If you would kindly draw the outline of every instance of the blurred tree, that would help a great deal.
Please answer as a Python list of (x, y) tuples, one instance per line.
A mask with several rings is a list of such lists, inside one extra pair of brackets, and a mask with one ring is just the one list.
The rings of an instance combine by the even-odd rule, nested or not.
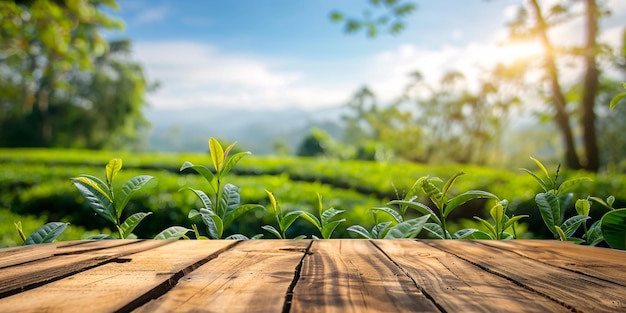
[(145, 103), (144, 95), (148, 87), (140, 65), (130, 61), (130, 41), (108, 42), (100, 34), (100, 29), (120, 29), (123, 23), (103, 14), (102, 7), (116, 9), (115, 0), (40, 0), (20, 1), (14, 0), (0, 2), (0, 111), (0, 146), (49, 146), (93, 148), (118, 147), (129, 141), (138, 140), (138, 130), (147, 125), (141, 110)]
[(398, 34), (405, 28), (406, 24), (403, 19), (411, 13), (416, 10), (416, 4), (412, 2), (400, 0), (368, 0), (368, 6), (363, 12), (361, 17), (347, 17), (344, 13), (334, 10), (330, 15), (331, 21), (338, 23), (344, 23), (344, 28), (346, 32), (351, 33), (357, 32), (361, 30), (365, 31), (368, 37), (372, 38), (377, 36), (380, 28), (385, 29), (391, 34)]
[(297, 149), (297, 155), (300, 156), (310, 157), (315, 156), (332, 156), (331, 147), (333, 144), (333, 140), (331, 136), (324, 131), (318, 128), (313, 128), (307, 136), (303, 140)]

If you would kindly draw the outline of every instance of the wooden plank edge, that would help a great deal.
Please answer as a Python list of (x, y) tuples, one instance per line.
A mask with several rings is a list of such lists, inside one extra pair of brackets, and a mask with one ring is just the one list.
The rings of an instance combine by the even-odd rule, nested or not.
[[(26, 285), (0, 291), (0, 299), (16, 294), (43, 286), (50, 283), (63, 279), (84, 271), (112, 262), (124, 262), (123, 257), (129, 255), (143, 251), (155, 247), (149, 246), (142, 250), (133, 250), (115, 254), (114, 255), (97, 257), (91, 261), (84, 261), (80, 263), (90, 263), (89, 265), (81, 266), (79, 264), (72, 270), (56, 276), (46, 278), (45, 280), (40, 280)], [(110, 246), (109, 248), (115, 248), (127, 245), (132, 245), (145, 242), (152, 243), (158, 242), (159, 246), (168, 244), (174, 242), (167, 240), (133, 240), (131, 243)], [(107, 250), (106, 249), (98, 249), (95, 251), (102, 250)], [(47, 259), (55, 256), (43, 258)], [(30, 263), (29, 261), (22, 264)]]
[(232, 244), (226, 246), (212, 253), (206, 257), (197, 261), (190, 265), (172, 274), (169, 279), (160, 284), (128, 303), (115, 312), (130, 312), (165, 294), (178, 284), (179, 280), (201, 266), (218, 257), (222, 253), (231, 249), (243, 241), (233, 241)]

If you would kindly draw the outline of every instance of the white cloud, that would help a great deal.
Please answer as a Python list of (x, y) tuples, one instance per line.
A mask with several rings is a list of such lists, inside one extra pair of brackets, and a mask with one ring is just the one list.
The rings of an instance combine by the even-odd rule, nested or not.
[(156, 7), (142, 8), (140, 13), (133, 19), (133, 23), (138, 25), (141, 24), (148, 24), (163, 21), (166, 17), (170, 9), (166, 6), (158, 6)]
[(346, 100), (340, 85), (327, 89), (322, 82), (313, 82), (297, 69), (280, 69), (285, 66), (257, 57), (227, 53), (204, 43), (182, 42), (146, 42), (137, 44), (135, 56), (143, 64), (150, 79), (159, 81), (161, 86), (156, 92), (149, 95), (149, 102), (155, 107), (190, 107), (199, 106), (208, 107), (231, 106), (252, 108), (257, 106), (266, 108), (294, 106), (305, 107), (316, 107), (336, 105)]

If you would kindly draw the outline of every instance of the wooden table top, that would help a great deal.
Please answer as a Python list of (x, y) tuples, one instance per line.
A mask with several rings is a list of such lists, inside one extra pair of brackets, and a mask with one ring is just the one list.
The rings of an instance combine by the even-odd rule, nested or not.
[(626, 312), (626, 252), (551, 241), (527, 240), (504, 241), (433, 240), (249, 240), (245, 241), (197, 240), (164, 241), (144, 240), (73, 241), (0, 250), (0, 312), (184, 312), (191, 311), (216, 312), (539, 312)]

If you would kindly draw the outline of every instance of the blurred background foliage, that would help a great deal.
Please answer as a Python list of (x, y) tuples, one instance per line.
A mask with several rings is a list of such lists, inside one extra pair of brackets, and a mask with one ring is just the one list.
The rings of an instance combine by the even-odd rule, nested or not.
[[(510, 201), (513, 212), (538, 217), (533, 198), (538, 189), (530, 178), (506, 166), (514, 158), (531, 169), (530, 154), (555, 167), (561, 162), (566, 168), (561, 177), (588, 176), (595, 180), (576, 191), (576, 197), (616, 195), (616, 207), (624, 207), (625, 192), (626, 106), (621, 103), (609, 111), (608, 102), (621, 89), (620, 79), (606, 73), (617, 73), (626, 81), (626, 31), (621, 49), (614, 49), (598, 41), (598, 21), (609, 14), (602, 1), (585, 0), (585, 39), (581, 46), (559, 47), (546, 36), (552, 26), (582, 17), (570, 12), (575, 1), (562, 1), (544, 8), (535, 0), (522, 7), (509, 25), (509, 42), (539, 41), (544, 52), (541, 58), (526, 59), (484, 70), (481, 80), (471, 82), (459, 71), (450, 71), (436, 84), (428, 83), (416, 68), (411, 74), (412, 80), (392, 103), (381, 103), (369, 86), (361, 86), (344, 106), (338, 135), (313, 127), (293, 150), (281, 140), (266, 144), (275, 148), (276, 155), (246, 158), (229, 181), (242, 188), (243, 202), (267, 204), (265, 189), (272, 191), (285, 209), (312, 210), (320, 192), (325, 205), (347, 211), (341, 215), (349, 221), (339, 226), (334, 235), (348, 238), (347, 227), (356, 224), (371, 226), (373, 220), (369, 209), (398, 198), (422, 175), (440, 176), (445, 179), (460, 171), (468, 173), (456, 184), (456, 193), (471, 189), (484, 189)], [(150, 237), (169, 225), (191, 226), (186, 214), (198, 205), (193, 195), (177, 192), (182, 187), (206, 188), (198, 176), (177, 171), (184, 160), (208, 165), (207, 154), (133, 153), (150, 150), (145, 137), (150, 126), (144, 115), (147, 93), (159, 86), (147, 80), (142, 66), (131, 58), (131, 40), (106, 41), (101, 32), (122, 28), (124, 23), (103, 13), (118, 6), (115, 0), (13, 0), (0, 2), (0, 148), (0, 205), (2, 245), (13, 245), (13, 222), (20, 218), (26, 231), (49, 220), (71, 222), (66, 238), (83, 238), (92, 232), (109, 232), (106, 223), (95, 216), (68, 180), (79, 174), (102, 175), (102, 166), (114, 157), (124, 158), (123, 180), (143, 173), (157, 177), (131, 201), (127, 214), (146, 210), (154, 213), (137, 230), (138, 237)], [(388, 33), (397, 34), (410, 28), (405, 17), (420, 13), (415, 2), (392, 0), (368, 0), (363, 16), (352, 17), (349, 13), (330, 11), (330, 18), (350, 33), (364, 32), (371, 38)], [(263, 232), (258, 225), (272, 223), (264, 212), (254, 211), (243, 216), (237, 229), (226, 230), (227, 234), (237, 232), (250, 236)], [(473, 202), (450, 218), (462, 228), (474, 222), (471, 216), (483, 216), (486, 203)], [(510, 128), (524, 108), (530, 107), (529, 98), (544, 105), (534, 112), (534, 124), (521, 130)], [(557, 69), (562, 60), (581, 68), (582, 76), (572, 84), (565, 84)], [(537, 238), (550, 237), (540, 220), (530, 218), (523, 227), (527, 235)], [(310, 235), (316, 231), (300, 221), (293, 232)], [(526, 77), (541, 72), (541, 82), (528, 83)], [(221, 142), (232, 142), (238, 138), (224, 138)]]

